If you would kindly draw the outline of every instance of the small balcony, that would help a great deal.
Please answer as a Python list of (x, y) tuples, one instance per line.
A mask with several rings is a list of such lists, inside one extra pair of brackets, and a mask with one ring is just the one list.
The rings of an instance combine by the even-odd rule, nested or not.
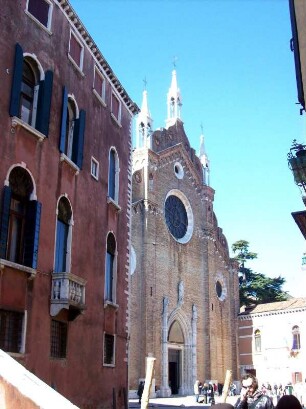
[(63, 272), (59, 273), (53, 273), (52, 276), (51, 302), (50, 309), (50, 315), (55, 316), (63, 309), (68, 309), (68, 316), (70, 321), (74, 320), (79, 314), (81, 314), (86, 307), (85, 304), (85, 290), (86, 280), (75, 275), (71, 273)]

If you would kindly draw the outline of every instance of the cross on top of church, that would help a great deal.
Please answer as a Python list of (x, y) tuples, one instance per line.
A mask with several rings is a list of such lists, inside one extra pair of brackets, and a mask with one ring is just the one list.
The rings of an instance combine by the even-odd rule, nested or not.
[(173, 57), (173, 66), (175, 70), (176, 66), (176, 63), (178, 59), (178, 57), (174, 56)]
[(146, 90), (147, 86), (147, 82), (148, 84), (146, 77), (143, 79), (144, 86), (144, 90)]

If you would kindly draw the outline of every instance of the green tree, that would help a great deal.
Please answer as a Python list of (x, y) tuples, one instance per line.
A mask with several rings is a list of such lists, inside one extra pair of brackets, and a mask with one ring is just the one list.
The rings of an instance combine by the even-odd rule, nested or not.
[(267, 303), (288, 300), (288, 293), (282, 290), (282, 287), (286, 280), (280, 276), (276, 278), (270, 278), (261, 273), (252, 272), (254, 271), (245, 265), (247, 261), (257, 258), (257, 253), (249, 252), (249, 242), (244, 240), (239, 240), (232, 245), (232, 250), (235, 255), (235, 259), (239, 262), (239, 285), (240, 305), (249, 306), (263, 303)]

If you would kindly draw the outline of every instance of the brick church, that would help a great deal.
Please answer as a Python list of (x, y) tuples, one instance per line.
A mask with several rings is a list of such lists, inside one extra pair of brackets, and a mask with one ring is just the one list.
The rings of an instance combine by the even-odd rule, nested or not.
[(237, 317), (239, 306), (237, 265), (229, 256), (228, 244), (214, 212), (214, 191), (209, 182), (210, 164), (204, 148), (204, 138), (201, 134), (199, 156), (191, 146), (181, 118), (182, 100), (174, 68), (167, 98), (167, 116), (165, 128), (153, 130), (153, 122), (148, 106), (148, 94), (144, 89), (141, 111), (136, 124), (136, 147), (133, 152), (132, 201), (132, 235), (130, 281), (130, 326), (129, 385), (130, 391), (137, 389), (138, 382), (145, 377), (146, 356), (156, 357), (152, 393), (164, 397), (174, 394), (193, 394), (193, 385), (196, 379), (224, 383), (226, 369), (232, 370), (233, 380), (238, 378)]

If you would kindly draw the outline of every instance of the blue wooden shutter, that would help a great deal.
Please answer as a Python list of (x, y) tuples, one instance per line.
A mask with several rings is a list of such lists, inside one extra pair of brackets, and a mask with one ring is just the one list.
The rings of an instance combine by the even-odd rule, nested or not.
[(21, 88), (23, 69), (23, 51), (21, 46), (17, 43), (15, 47), (15, 52), (14, 69), (12, 82), (11, 93), (11, 97), (9, 111), (9, 116), (19, 116), (19, 107)]
[(11, 188), (8, 186), (4, 186), (3, 193), (3, 197), (1, 213), (0, 237), (0, 258), (6, 258), (7, 240), (8, 236), (9, 220), (10, 212), (11, 192)]
[(296, 75), (296, 79), (298, 95), (298, 100), (305, 110), (305, 103), (303, 85), (302, 75), (301, 68), (300, 53), (298, 36), (298, 32), (297, 28), (295, 11), (294, 2), (293, 0), (289, 0), (289, 5), (291, 22), (292, 32), (291, 49), (294, 53), (295, 69)]
[(65, 153), (66, 130), (67, 123), (67, 119), (68, 99), (68, 92), (66, 87), (64, 85), (63, 89), (62, 104), (62, 109), (61, 128), (60, 135), (59, 148), (60, 152)]
[(108, 195), (113, 199), (115, 199), (115, 166), (116, 162), (115, 157), (115, 153), (113, 149), (110, 151), (109, 158), (109, 169), (108, 188)]
[(60, 220), (57, 220), (56, 243), (55, 265), (54, 270), (56, 272), (66, 272), (66, 265), (67, 249), (68, 239), (69, 225), (68, 225)]
[(106, 263), (105, 282), (105, 294), (106, 300), (111, 301), (113, 301), (113, 275), (114, 259), (114, 255), (107, 252), (106, 255)]
[(45, 80), (40, 82), (39, 91), (38, 105), (36, 123), (36, 129), (42, 133), (46, 136), (48, 136), (49, 128), (50, 115), (51, 105), (52, 90), (53, 80), (53, 72), (49, 70), (45, 74)]
[(36, 269), (37, 267), (38, 252), (39, 242), (40, 223), (41, 213), (41, 203), (37, 201), (29, 201), (27, 204), (26, 219), (25, 223), (24, 244), (24, 257), (23, 261), (24, 265)]
[(84, 110), (80, 110), (79, 117), (79, 118), (75, 120), (74, 134), (73, 138), (72, 159), (75, 164), (81, 169), (82, 167), (83, 159), (84, 137), (85, 127), (86, 117), (86, 113)]

